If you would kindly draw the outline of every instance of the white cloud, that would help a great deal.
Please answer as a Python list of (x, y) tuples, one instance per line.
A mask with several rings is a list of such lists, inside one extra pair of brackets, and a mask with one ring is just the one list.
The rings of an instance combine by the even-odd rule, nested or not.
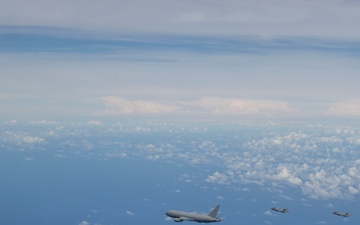
[(282, 180), (286, 181), (290, 184), (295, 185), (300, 185), (302, 184), (302, 180), (294, 175), (295, 174), (291, 174), (291, 173), (286, 166), (282, 165), (279, 165), (277, 169), (279, 171), (278, 173), (274, 175), (272, 179), (278, 180)]
[[(265, 137), (250, 141), (245, 145), (241, 146), (242, 152), (229, 152), (223, 153), (217, 161), (224, 162), (224, 171), (219, 170), (213, 174), (208, 176), (207, 181), (221, 184), (242, 183), (250, 183), (272, 186), (274, 191), (281, 191), (281, 186), (285, 184), (297, 186), (307, 196), (318, 199), (329, 199), (333, 198), (346, 199), (352, 199), (359, 193), (360, 187), (358, 184), (360, 177), (357, 172), (359, 168), (358, 152), (350, 149), (357, 149), (358, 143), (352, 142), (347, 142), (347, 147), (344, 147), (344, 136), (338, 136), (334, 142), (334, 135), (338, 132), (338, 128), (330, 128), (322, 127), (326, 132), (321, 134), (309, 132), (305, 130), (296, 132), (275, 133)], [(346, 139), (351, 140), (358, 135), (358, 130), (346, 133)], [(337, 148), (342, 151), (332, 151)]]
[(190, 102), (184, 103), (191, 106), (200, 108), (200, 110), (210, 113), (223, 114), (248, 115), (268, 115), (289, 114), (293, 112), (294, 110), (290, 108), (286, 102), (279, 101), (263, 100), (238, 99), (234, 98), (228, 98), (208, 97), (204, 97), (197, 101)]
[(359, 190), (354, 187), (350, 185), (348, 188), (349, 193), (352, 195), (358, 194), (359, 192)]
[(77, 224), (80, 225), (90, 225), (90, 223), (84, 220), (85, 221), (83, 221)]
[(136, 215), (132, 212), (128, 210), (127, 209), (126, 214), (129, 216), (133, 216)]
[(142, 100), (138, 100), (132, 101), (128, 99), (121, 97), (111, 96), (107, 96), (102, 98), (106, 108), (105, 114), (115, 115), (120, 114), (148, 114), (178, 112), (178, 107), (171, 105), (169, 105), (161, 104), (149, 101)]
[(105, 114), (110, 114), (114, 115), (119, 114), (152, 114), (175, 113), (188, 115), (202, 113), (200, 114), (218, 115), (222, 114), (229, 115), (258, 115), (267, 116), (290, 115), (294, 113), (294, 109), (290, 108), (286, 102), (279, 101), (261, 100), (240, 99), (232, 98), (204, 97), (198, 100), (188, 101), (184, 102), (184, 101), (173, 102), (165, 104), (160, 104), (152, 101), (138, 100), (130, 100), (124, 97), (109, 96), (101, 98), (103, 101), (106, 108)]
[(100, 121), (96, 120), (91, 120), (86, 123), (89, 125), (91, 125), (98, 126), (102, 124)]
[[(64, 149), (64, 146), (74, 146), (82, 149), (87, 146), (90, 151), (80, 152), (55, 151), (52, 155), (56, 157), (67, 157), (71, 154), (90, 154), (94, 157), (141, 157), (145, 159), (162, 160), (184, 166), (188, 165), (203, 166), (216, 165), (216, 170), (210, 171), (206, 170), (205, 181), (221, 185), (236, 186), (238, 191), (249, 191), (248, 186), (243, 184), (258, 184), (286, 199), (290, 200), (292, 196), (284, 196), (284, 187), (293, 186), (308, 197), (319, 199), (354, 199), (360, 192), (360, 174), (359, 145), (360, 129), (355, 126), (284, 126), (274, 123), (256, 125), (243, 123), (236, 124), (216, 125), (216, 131), (226, 131), (230, 127), (231, 132), (225, 134), (221, 132), (214, 139), (204, 134), (215, 131), (210, 125), (203, 127), (199, 124), (155, 123), (138, 123), (130, 125), (111, 124), (110, 128), (105, 124), (99, 127), (99, 131), (125, 138), (122, 134), (135, 134), (139, 132), (162, 132), (176, 136), (175, 140), (150, 141), (142, 143), (127, 141), (114, 141), (111, 136), (103, 142), (97, 142), (90, 137), (86, 129), (92, 129), (82, 122), (83, 129), (77, 129), (71, 133), (65, 126), (63, 130), (58, 130), (57, 139), (72, 136), (78, 141), (61, 141), (61, 148), (52, 149)], [(7, 131), (1, 132), (2, 145), (6, 147), (15, 144), (15, 149), (20, 149), (18, 145), (27, 147), (32, 146), (36, 143), (47, 144), (40, 134), (48, 132), (48, 127), (43, 127), (45, 132), (38, 130), (34, 133)], [(199, 182), (199, 177), (192, 174), (183, 174), (178, 179), (183, 182), (194, 183)], [(199, 139), (193, 134), (201, 134)], [(181, 190), (172, 190), (177, 194)], [(87, 138), (81, 138), (85, 133)], [(196, 164), (191, 159), (197, 159)], [(102, 135), (105, 139), (108, 135)]]
[(221, 173), (217, 171), (212, 175), (209, 175), (207, 179), (205, 180), (208, 182), (223, 184), (228, 184), (230, 183), (230, 179), (229, 176), (223, 173)]
[(39, 120), (37, 121), (31, 121), (31, 124), (36, 125), (49, 125), (56, 124), (58, 123), (54, 121), (44, 120)]
[(324, 207), (331, 208), (335, 207), (332, 205), (334, 204), (329, 203), (327, 204), (325, 204)]
[(18, 121), (14, 119), (12, 120), (6, 121), (7, 124), (16, 124), (17, 122)]
[(27, 144), (37, 144), (42, 143), (46, 140), (44, 138), (36, 136), (31, 135), (31, 134), (20, 132), (7, 131), (2, 134), (3, 138), (4, 141), (20, 145)]
[(336, 116), (360, 116), (360, 100), (358, 99), (354, 99), (346, 101), (345, 101), (332, 104), (327, 110), (325, 113), (329, 115)]

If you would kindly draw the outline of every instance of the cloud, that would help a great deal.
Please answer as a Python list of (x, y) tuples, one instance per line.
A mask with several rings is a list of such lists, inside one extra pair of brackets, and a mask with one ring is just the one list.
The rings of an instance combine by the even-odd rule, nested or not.
[(229, 184), (230, 182), (230, 177), (227, 175), (223, 173), (221, 173), (217, 171), (215, 172), (213, 173), (215, 174), (210, 175), (207, 177), (206, 182), (209, 182), (223, 184)]
[(83, 221), (77, 224), (80, 225), (90, 225), (90, 223), (84, 220), (85, 221)]
[(41, 137), (35, 136), (32, 135), (27, 133), (21, 132), (20, 132), (7, 131), (2, 134), (3, 140), (7, 142), (16, 144), (20, 145), (27, 144), (37, 144), (45, 142), (45, 139)]
[(105, 114), (111, 115), (126, 114), (151, 114), (176, 112), (178, 109), (176, 106), (161, 104), (149, 101), (142, 100), (138, 100), (132, 101), (122, 97), (111, 96), (107, 96), (102, 98), (106, 108)]
[(31, 121), (30, 123), (34, 125), (51, 125), (56, 124), (58, 123), (54, 121), (44, 120), (38, 120), (36, 121)]
[(224, 114), (247, 115), (264, 115), (285, 114), (289, 114), (294, 111), (288, 105), (288, 103), (280, 101), (262, 100), (239, 99), (235, 98), (230, 98), (208, 97), (204, 97), (199, 100), (185, 103), (185, 104), (190, 106), (197, 107), (202, 111), (218, 114)]
[(325, 113), (325, 114), (333, 116), (338, 116), (342, 117), (351, 116), (360, 116), (360, 100), (358, 99), (353, 99), (351, 100), (345, 101), (332, 104), (327, 110)]
[(333, 208), (334, 207), (333, 204), (329, 203), (328, 204), (324, 204), (323, 206), (329, 208)]
[(344, 199), (353, 199), (360, 191), (360, 187), (358, 184), (360, 177), (357, 172), (359, 163), (357, 162), (358, 154), (356, 150), (359, 143), (350, 143), (344, 148), (344, 139), (348, 140), (352, 140), (351, 136), (355, 137), (359, 134), (347, 130), (345, 135), (341, 136), (337, 135), (338, 140), (334, 142), (332, 137), (339, 132), (339, 128), (332, 129), (332, 132), (326, 128), (321, 129), (328, 130), (320, 135), (304, 130), (296, 132), (292, 131), (286, 133), (271, 135), (255, 140), (255, 138), (246, 144), (241, 146), (241, 152), (227, 152), (224, 147), (218, 146), (224, 152), (216, 161), (224, 162), (224, 169), (217, 171), (208, 177), (206, 181), (225, 185), (254, 183), (262, 186), (267, 185), (268, 189), (281, 193), (282, 185), (292, 185), (297, 187), (306, 195), (312, 198), (319, 199), (329, 199), (333, 198)]
[(290, 184), (295, 185), (300, 185), (302, 184), (302, 180), (301, 179), (297, 177), (289, 171), (287, 167), (283, 165), (279, 165), (277, 168), (277, 169), (279, 172), (275, 175), (274, 175), (272, 179), (277, 180), (282, 180), (286, 181)]
[(126, 214), (129, 216), (133, 216), (136, 215), (132, 212), (128, 210), (127, 209)]
[(90, 120), (86, 123), (89, 125), (98, 126), (102, 124), (100, 121), (96, 120)]
[[(9, 130), (0, 132), (1, 146), (5, 149), (27, 149), (39, 145), (43, 150), (50, 146), (52, 156), (57, 157), (81, 156), (98, 157), (102, 159), (113, 157), (140, 158), (168, 162), (183, 166), (190, 165), (198, 168), (215, 168), (211, 170), (204, 169), (202, 176), (195, 174), (184, 174), (177, 178), (182, 182), (194, 184), (203, 181), (210, 183), (234, 187), (241, 192), (249, 190), (248, 184), (260, 185), (286, 199), (290, 200), (292, 196), (284, 195), (285, 191), (289, 186), (296, 189), (308, 197), (316, 199), (342, 199), (351, 200), (360, 194), (360, 162), (359, 158), (360, 132), (358, 126), (311, 125), (285, 125), (281, 123), (251, 123), (234, 122), (223, 124), (180, 123), (160, 122), (137, 122), (104, 124), (98, 127), (96, 134), (89, 132), (92, 128), (86, 122), (76, 123), (69, 126), (57, 123), (49, 126), (62, 127), (49, 140), (45, 140), (44, 135), (48, 135), (49, 127), (39, 126), (30, 133), (19, 130), (15, 132)], [(161, 135), (160, 139), (145, 139), (140, 143), (132, 138), (134, 134)], [(23, 158), (30, 161), (33, 157), (27, 153)], [(99, 134), (103, 140), (98, 141)], [(179, 190), (174, 189), (176, 194)]]
[(288, 103), (280, 101), (262, 100), (239, 99), (233, 98), (205, 97), (198, 100), (186, 101), (177, 101), (164, 104), (160, 104), (152, 101), (138, 100), (130, 100), (124, 97), (109, 96), (101, 98), (106, 108), (104, 113), (109, 115), (126, 114), (169, 114), (171, 113), (187, 115), (196, 114), (223, 115), (256, 115), (267, 116), (290, 115), (295, 110), (288, 106)]
[(14, 119), (12, 120), (6, 121), (6, 124), (16, 124), (17, 122), (18, 121)]
[[(88, 28), (110, 31), (140, 33), (148, 32), (155, 33), (180, 33), (230, 35), (251, 35), (255, 34), (268, 35), (301, 35), (346, 36), (356, 37), (360, 36), (356, 25), (359, 20), (359, 4), (355, 1), (342, 1), (330, 0), (325, 3), (321, 1), (291, 1), (277, 0), (269, 2), (264, 0), (246, 1), (227, 0), (222, 2), (211, 0), (205, 2), (199, 1), (175, 1), (157, 0), (150, 2), (145, 0), (133, 1), (120, 1), (107, 0), (103, 2), (80, 0), (75, 2), (67, 0), (52, 3), (40, 0), (35, 0), (30, 3), (24, 0), (5, 0), (2, 5), (3, 12), (0, 19), (4, 25), (18, 25), (70, 27), (83, 29)], [(334, 33), (334, 27), (338, 29)]]

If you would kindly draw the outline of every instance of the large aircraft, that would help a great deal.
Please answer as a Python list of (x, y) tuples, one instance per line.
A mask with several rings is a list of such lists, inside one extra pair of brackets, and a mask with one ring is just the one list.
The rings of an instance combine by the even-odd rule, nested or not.
[(273, 211), (284, 213), (289, 212), (289, 210), (287, 208), (281, 209), (274, 207), (272, 208), (271, 209), (271, 210), (275, 210)]
[(352, 215), (349, 213), (343, 213), (336, 211), (332, 213), (339, 216), (348, 217)]
[(220, 207), (220, 205), (218, 205), (213, 209), (212, 209), (210, 213), (206, 215), (207, 214), (199, 214), (181, 211), (174, 210), (170, 210), (166, 212), (166, 215), (170, 217), (175, 218), (174, 221), (177, 222), (181, 222), (186, 220), (189, 221), (202, 222), (207, 223), (214, 222), (218, 222), (222, 221), (218, 218), (216, 218), (216, 216)]

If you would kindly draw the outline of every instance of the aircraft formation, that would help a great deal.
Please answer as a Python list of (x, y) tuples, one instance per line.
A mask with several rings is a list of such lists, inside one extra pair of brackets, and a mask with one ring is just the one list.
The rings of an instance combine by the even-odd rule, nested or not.
[[(175, 222), (189, 221), (198, 222), (204, 223), (219, 222), (222, 220), (218, 218), (217, 219), (217, 214), (220, 207), (220, 205), (218, 205), (208, 214), (200, 214), (175, 210), (167, 210), (166, 215), (174, 219)], [(290, 211), (286, 208), (282, 209), (274, 207), (271, 210), (282, 213), (286, 213)], [(348, 217), (352, 215), (349, 213), (343, 213), (336, 211), (332, 213), (339, 216)]]

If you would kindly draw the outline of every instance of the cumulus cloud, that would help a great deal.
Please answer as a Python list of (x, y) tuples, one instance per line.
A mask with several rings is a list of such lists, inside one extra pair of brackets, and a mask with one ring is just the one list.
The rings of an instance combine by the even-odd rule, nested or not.
[(296, 132), (292, 131), (281, 134), (271, 135), (257, 139), (254, 139), (241, 146), (242, 151), (238, 152), (227, 152), (221, 155), (218, 161), (224, 162), (224, 170), (219, 170), (207, 177), (206, 181), (221, 184), (244, 183), (242, 184), (252, 183), (262, 185), (266, 185), (274, 191), (280, 191), (282, 185), (292, 185), (297, 187), (306, 195), (312, 198), (319, 199), (329, 199), (333, 198), (344, 199), (352, 199), (360, 192), (360, 177), (357, 172), (359, 170), (358, 155), (357, 149), (360, 144), (352, 142), (347, 142), (347, 149), (344, 149), (344, 140), (351, 140), (358, 135), (358, 131), (350, 132), (346, 132), (346, 135), (338, 136), (335, 142), (333, 136), (340, 130), (336, 128), (331, 131), (327, 130), (325, 133), (317, 134), (312, 133), (305, 130)]
[(108, 96), (102, 98), (104, 104), (106, 108), (105, 114), (152, 114), (171, 113), (194, 114), (202, 113), (200, 114), (219, 115), (223, 114), (230, 115), (259, 115), (266, 116), (291, 115), (295, 110), (288, 106), (287, 102), (280, 101), (262, 100), (241, 99), (233, 98), (203, 97), (198, 100), (170, 102), (166, 104), (162, 104), (151, 101), (139, 100), (130, 100), (124, 97)]
[(6, 121), (7, 124), (16, 124), (17, 122), (18, 121), (14, 119), (12, 120)]
[(208, 182), (223, 184), (228, 184), (230, 183), (230, 179), (229, 175), (216, 171), (215, 173), (214, 171), (214, 174), (208, 176), (206, 180)]
[(325, 113), (328, 115), (335, 116), (360, 116), (360, 100), (358, 99), (353, 99), (347, 101), (335, 103), (330, 106)]
[(137, 100), (133, 101), (123, 97), (109, 96), (107, 96), (102, 98), (106, 108), (105, 114), (115, 115), (120, 114), (147, 114), (178, 112), (178, 107), (171, 105), (161, 104), (150, 101), (142, 100)]
[(58, 123), (54, 121), (44, 120), (38, 120), (36, 121), (31, 121), (31, 124), (36, 125), (52, 125)]
[(84, 220), (85, 221), (83, 221), (77, 224), (80, 225), (90, 225), (90, 223)]
[(86, 123), (89, 125), (91, 125), (98, 126), (102, 124), (100, 121), (96, 120), (90, 120)]
[(32, 135), (27, 133), (21, 132), (20, 132), (7, 131), (2, 134), (4, 140), (8, 142), (13, 143), (20, 145), (25, 144), (37, 144), (41, 143), (45, 141), (45, 139), (41, 137), (35, 136)]
[(136, 215), (132, 212), (128, 210), (127, 209), (126, 214), (129, 216), (133, 216)]
[[(274, 123), (257, 125), (216, 125), (216, 131), (226, 130), (230, 127), (232, 132), (207, 135), (215, 130), (208, 126), (202, 127), (197, 124), (172, 124), (166, 123), (154, 124), (144, 124), (131, 125), (112, 125), (110, 130), (112, 135), (108, 136), (109, 132), (109, 127), (105, 125), (99, 127), (98, 132), (104, 132), (102, 137), (110, 139), (101, 142), (97, 142), (88, 136), (81, 138), (83, 134), (92, 135), (85, 130), (90, 128), (87, 124), (82, 124), (84, 130), (79, 128), (73, 133), (78, 141), (75, 145), (69, 141), (61, 142), (60, 146), (51, 149), (63, 149), (64, 145), (78, 146), (82, 149), (89, 146), (88, 151), (80, 153), (74, 148), (76, 152), (55, 151), (53, 155), (57, 157), (66, 157), (70, 154), (89, 154), (101, 157), (140, 157), (150, 160), (163, 160), (169, 162), (174, 162), (178, 165), (195, 165), (200, 167), (205, 164), (207, 168), (217, 168), (213, 171), (205, 170), (203, 181), (221, 185), (236, 186), (238, 191), (245, 191), (249, 190), (244, 184), (255, 184), (260, 185), (270, 191), (277, 192), (284, 198), (290, 200), (292, 196), (283, 195), (284, 187), (293, 186), (306, 196), (317, 199), (354, 199), (360, 192), (360, 159), (359, 150), (360, 129), (355, 126), (291, 126), (287, 127)], [(32, 146), (36, 143), (47, 143), (39, 134), (44, 132), (34, 133), (5, 131), (1, 135), (1, 145), (7, 147), (14, 143), (16, 150), (19, 145)], [(124, 137), (128, 134), (132, 135), (140, 132), (164, 132), (164, 134), (176, 134), (174, 139), (150, 140), (140, 144), (130, 142), (114, 141), (113, 136)], [(190, 183), (199, 182), (199, 176), (192, 174), (183, 174), (178, 179), (183, 182)], [(69, 130), (58, 130), (58, 134), (55, 138), (68, 138)], [(174, 190), (175, 194), (181, 190)], [(131, 210), (126, 213), (132, 215)], [(33, 160), (29, 157), (25, 160)], [(201, 134), (198, 139), (197, 134)]]
[(233, 98), (204, 97), (199, 100), (186, 103), (191, 106), (200, 108), (201, 110), (212, 113), (223, 114), (253, 115), (258, 115), (260, 114), (265, 115), (284, 114), (288, 114), (295, 111), (289, 107), (287, 103), (282, 101), (260, 100), (241, 99)]
[(274, 175), (272, 179), (277, 180), (283, 180), (289, 183), (289, 184), (296, 185), (300, 185), (302, 184), (302, 180), (290, 172), (288, 168), (287, 167), (283, 165), (279, 165), (277, 169), (279, 171), (278, 173)]

